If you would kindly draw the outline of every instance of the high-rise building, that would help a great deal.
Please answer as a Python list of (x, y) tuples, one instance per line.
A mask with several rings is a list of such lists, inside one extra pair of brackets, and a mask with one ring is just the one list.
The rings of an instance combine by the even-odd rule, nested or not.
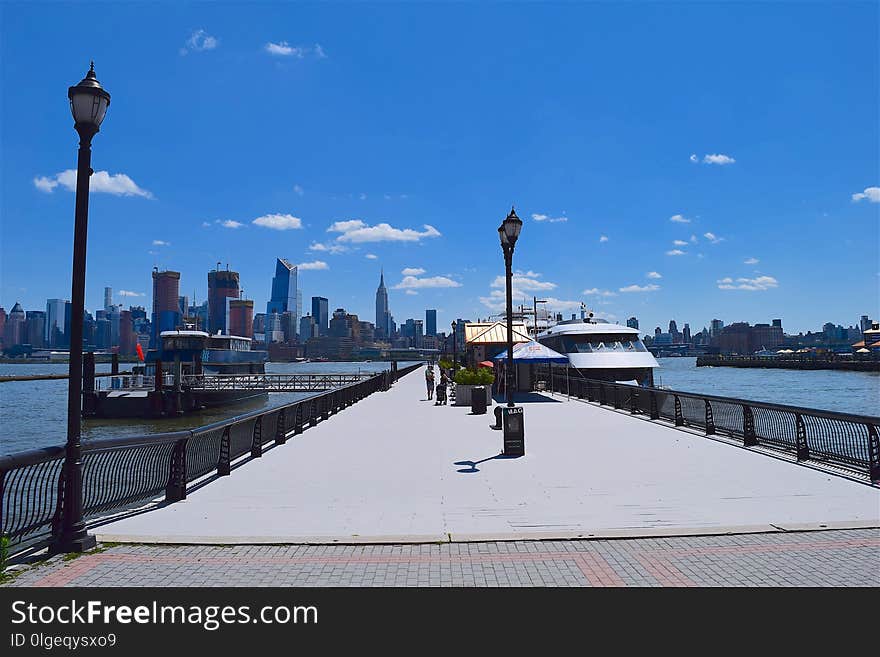
[(72, 303), (69, 301), (65, 301), (64, 310), (64, 333), (62, 342), (59, 346), (66, 348), (70, 347), (71, 326), (72, 314)]
[(0, 305), (0, 348), (4, 347), (3, 346), (4, 335), (5, 329), (5, 325), (7, 314), (4, 308)]
[(16, 302), (10, 311), (5, 322), (4, 335), (4, 347), (8, 349), (24, 343), (26, 336), (26, 315), (19, 302)]
[(333, 313), (332, 317), (329, 322), (329, 336), (334, 337), (343, 338), (352, 337), (352, 329), (349, 316), (343, 308), (337, 308)]
[(628, 318), (626, 322), (626, 326), (630, 328), (639, 329), (639, 323), (637, 318), (633, 316), (633, 317)]
[(677, 325), (675, 320), (669, 320), (669, 329), (668, 331), (672, 338), (673, 343), (678, 343), (681, 341), (680, 337), (681, 335), (677, 329)]
[(866, 331), (871, 329), (872, 323), (868, 315), (863, 315), (860, 317), (859, 328), (862, 333)]
[(436, 336), (437, 332), (437, 313), (436, 309), (426, 309), (425, 330), (425, 336)]
[(393, 332), (391, 326), (391, 315), (389, 311), (389, 306), (388, 293), (384, 283), (384, 271), (380, 271), (380, 283), (377, 289), (375, 305), (376, 311), (376, 320), (375, 325), (377, 336), (385, 338), (390, 338)]
[(178, 308), (182, 318), (189, 315), (189, 300), (188, 296), (179, 296), (178, 299)]
[(208, 302), (207, 331), (212, 334), (228, 334), (228, 316), (229, 300), (238, 299), (240, 295), (239, 278), (239, 273), (228, 269), (220, 271), (218, 262), (218, 269), (208, 272)]
[(45, 343), (47, 347), (57, 347), (63, 344), (64, 321), (65, 311), (65, 301), (61, 299), (48, 299), (46, 304)]
[[(318, 337), (318, 326), (314, 318), (310, 313), (301, 318), (300, 323), (299, 336), (301, 341), (304, 342), (314, 337)], [(317, 298), (313, 297), (313, 302)]]
[(112, 287), (104, 287), (104, 310), (107, 312), (112, 304)]
[[(319, 335), (327, 335), (329, 327), (329, 303), (327, 298), (317, 296), (313, 296), (311, 300), (311, 314)], [(301, 335), (302, 340), (308, 339)]]
[(717, 319), (713, 319), (710, 324), (709, 333), (710, 337), (715, 337), (719, 335), (724, 326), (724, 321)]
[(152, 329), (150, 346), (156, 347), (158, 343), (158, 337), (161, 332), (178, 328), (181, 318), (178, 305), (179, 299), (179, 291), (180, 273), (175, 271), (160, 271), (155, 267), (152, 273), (153, 285), (153, 302), (151, 319)]
[(230, 299), (229, 304), (229, 325), (228, 330), (229, 334), (242, 337), (253, 338), (253, 314), (254, 304), (253, 300), (239, 299)]
[(691, 330), (688, 323), (685, 323), (682, 332), (682, 339), (683, 343), (687, 344), (691, 344)]
[(26, 311), (27, 333), (25, 342), (36, 348), (43, 348), (45, 345), (45, 319), (46, 315), (44, 311)]
[(136, 351), (137, 337), (134, 327), (134, 324), (131, 310), (119, 310), (119, 354), (127, 356), (135, 355)]
[(780, 319), (772, 319), (772, 325), (773, 327), (782, 328), (782, 320)]

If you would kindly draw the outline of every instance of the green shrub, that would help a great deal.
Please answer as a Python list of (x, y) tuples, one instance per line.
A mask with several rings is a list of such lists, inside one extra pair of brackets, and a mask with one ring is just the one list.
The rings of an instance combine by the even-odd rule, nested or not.
[(457, 372), (454, 379), (456, 384), (469, 385), (491, 385), (494, 381), (494, 373), (488, 368), (480, 368), (476, 369), (462, 369)]
[(0, 574), (4, 571), (8, 557), (9, 553), (9, 549), (10, 539), (4, 535), (0, 535)]
[(453, 364), (452, 359), (441, 358), (438, 363), (439, 367), (445, 370), (451, 369)]

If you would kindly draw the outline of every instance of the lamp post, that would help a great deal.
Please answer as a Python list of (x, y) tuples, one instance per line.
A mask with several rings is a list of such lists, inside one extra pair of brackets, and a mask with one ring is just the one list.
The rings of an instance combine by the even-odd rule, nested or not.
[(456, 329), (457, 325), (455, 321), (451, 322), (452, 336), (453, 359), (452, 376), (454, 380), (456, 368), (457, 370), (457, 342)]
[(63, 475), (63, 501), (61, 527), (51, 547), (53, 552), (81, 552), (96, 546), (96, 539), (86, 531), (83, 515), (82, 459), (81, 444), (81, 410), (83, 327), (88, 213), (91, 149), (92, 138), (99, 130), (110, 102), (110, 94), (102, 88), (95, 75), (93, 61), (84, 79), (68, 90), (71, 111), (75, 122), (74, 127), (80, 138), (78, 157), (75, 208), (74, 246), (72, 278), (67, 438)]
[(513, 207), (498, 229), (499, 237), (504, 255), (506, 274), (506, 305), (507, 327), (507, 349), (505, 373), (505, 388), (508, 408), (514, 406), (512, 392), (513, 380), (513, 357), (512, 353), (513, 347), (512, 286), (512, 257), (518, 237), (522, 227), (522, 221), (516, 214)]

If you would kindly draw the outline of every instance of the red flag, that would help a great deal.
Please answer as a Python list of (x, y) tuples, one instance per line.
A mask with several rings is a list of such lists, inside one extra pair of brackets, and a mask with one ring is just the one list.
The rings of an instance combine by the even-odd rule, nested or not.
[(136, 343), (136, 349), (138, 357), (141, 362), (144, 362), (145, 358), (144, 353), (142, 347), (140, 343)]

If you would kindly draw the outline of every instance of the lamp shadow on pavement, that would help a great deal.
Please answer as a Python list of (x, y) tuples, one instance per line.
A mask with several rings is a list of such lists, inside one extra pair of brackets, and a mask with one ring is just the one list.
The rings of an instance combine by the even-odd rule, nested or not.
[(476, 461), (472, 461), (466, 460), (455, 462), (454, 465), (459, 466), (468, 466), (464, 468), (456, 471), (460, 473), (476, 473), (480, 471), (476, 466), (479, 464), (493, 460), (510, 458), (500, 452), (499, 454)]

